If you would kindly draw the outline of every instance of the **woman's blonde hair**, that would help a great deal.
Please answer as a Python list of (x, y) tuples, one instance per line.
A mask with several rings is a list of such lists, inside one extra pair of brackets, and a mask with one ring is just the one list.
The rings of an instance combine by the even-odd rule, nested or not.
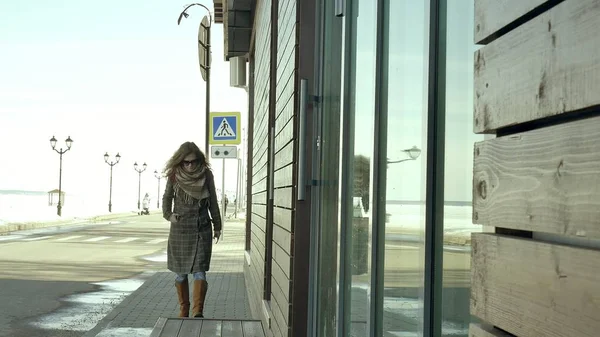
[(204, 154), (194, 142), (184, 142), (179, 148), (172, 156), (167, 162), (163, 171), (164, 175), (169, 178), (173, 177), (175, 172), (175, 168), (179, 166), (183, 162), (184, 158), (190, 154), (195, 154), (198, 161), (198, 167), (200, 168), (205, 167), (210, 168), (208, 163)]

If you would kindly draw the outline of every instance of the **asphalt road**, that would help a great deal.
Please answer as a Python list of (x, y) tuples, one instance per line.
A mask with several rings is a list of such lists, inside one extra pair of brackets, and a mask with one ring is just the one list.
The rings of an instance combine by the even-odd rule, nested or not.
[[(122, 296), (109, 296), (72, 301), (73, 295), (97, 291), (103, 287), (94, 283), (133, 278), (140, 282), (146, 277), (143, 271), (164, 270), (166, 266), (164, 262), (149, 262), (141, 257), (160, 255), (166, 248), (166, 240), (168, 236), (168, 224), (158, 215), (128, 217), (102, 223), (67, 226), (57, 229), (16, 232), (0, 237), (0, 337), (34, 337), (83, 336), (83, 326), (94, 325), (94, 321), (99, 321), (108, 311), (122, 300)], [(70, 320), (56, 319), (56, 312), (69, 312), (74, 318)], [(87, 306), (77, 301), (87, 302)]]

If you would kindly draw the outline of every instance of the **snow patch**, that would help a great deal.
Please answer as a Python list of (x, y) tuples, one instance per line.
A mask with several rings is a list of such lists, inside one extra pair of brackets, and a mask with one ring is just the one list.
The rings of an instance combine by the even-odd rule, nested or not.
[(87, 331), (93, 328), (113, 309), (126, 297), (141, 286), (144, 282), (144, 280), (134, 278), (92, 283), (92, 284), (101, 286), (101, 290), (93, 292), (68, 296), (62, 301), (73, 304), (44, 316), (31, 324), (41, 329), (52, 330)]
[(95, 336), (98, 337), (148, 337), (151, 333), (153, 329), (151, 328), (110, 328), (104, 330)]

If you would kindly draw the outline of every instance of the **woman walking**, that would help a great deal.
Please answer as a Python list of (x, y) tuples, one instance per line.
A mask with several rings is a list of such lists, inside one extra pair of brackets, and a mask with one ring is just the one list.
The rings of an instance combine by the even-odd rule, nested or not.
[(167, 179), (166, 188), (163, 197), (163, 217), (171, 223), (167, 249), (167, 268), (176, 274), (175, 286), (177, 291), (180, 307), (179, 317), (188, 317), (190, 308), (188, 274), (193, 274), (193, 284), (192, 317), (203, 317), (204, 302), (208, 288), (205, 272), (209, 271), (212, 249), (212, 240), (214, 236), (218, 243), (221, 233), (221, 222), (214, 181), (214, 177), (205, 156), (193, 142), (186, 142), (181, 145), (167, 163), (164, 172)]

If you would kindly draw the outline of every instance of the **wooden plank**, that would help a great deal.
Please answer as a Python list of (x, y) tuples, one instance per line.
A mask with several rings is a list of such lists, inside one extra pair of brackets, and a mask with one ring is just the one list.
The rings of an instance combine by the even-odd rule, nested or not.
[(178, 319), (167, 319), (163, 328), (162, 329), (160, 336), (163, 337), (167, 337), (178, 336), (178, 334), (181, 328), (182, 322), (182, 320)]
[(167, 318), (161, 317), (160, 317), (155, 324), (155, 325), (150, 335), (150, 337), (159, 337), (165, 324), (166, 324)]
[(475, 55), (475, 104), (474, 129), (476, 133), (491, 133), (500, 128), (599, 105), (600, 99), (600, 37), (596, 29), (600, 26), (600, 7), (597, 0), (580, 0), (563, 2), (492, 43), (478, 50)]
[(276, 224), (274, 224), (273, 229), (273, 241), (283, 248), (283, 250), (289, 255), (291, 255), (292, 251), (291, 250), (292, 234), (290, 232)]
[(255, 193), (259, 193), (265, 191), (267, 186), (267, 179), (265, 178), (261, 178), (263, 179), (255, 179), (253, 182), (252, 191), (253, 195)]
[(293, 177), (293, 173), (294, 165), (290, 164), (274, 172), (274, 183), (276, 188), (281, 187), (285, 187), (294, 185)]
[(275, 123), (276, 123), (276, 128), (281, 130), (277, 135), (275, 139), (275, 151), (277, 152), (294, 139), (294, 120), (293, 116), (287, 119), (283, 118), (277, 119)]
[(272, 270), (272, 278), (280, 289), (282, 290), (285, 299), (289, 301), (291, 292), (291, 282), (289, 277), (285, 275), (285, 273), (278, 264), (274, 263)]
[(538, 7), (552, 1), (544, 0), (521, 0), (517, 1), (503, 0), (475, 0), (475, 32), (474, 39), (476, 44), (481, 42), (516, 20)]
[(244, 337), (264, 337), (265, 333), (261, 322), (253, 321), (244, 321), (243, 323), (242, 321), (242, 326), (244, 334)]
[(260, 229), (260, 231), (264, 233), (266, 228), (266, 219), (260, 216), (261, 215), (253, 214), (252, 212), (251, 219), (251, 223), (256, 226), (254, 227)]
[(291, 142), (283, 148), (278, 152), (275, 155), (275, 167), (274, 165), (275, 170), (277, 170), (283, 167), (288, 165), (294, 161), (294, 142)]
[[(288, 34), (286, 43), (281, 45), (281, 51), (278, 51), (278, 58), (277, 71), (276, 75), (277, 77), (278, 89), (276, 92), (276, 97), (279, 102), (279, 100), (283, 90), (289, 83), (288, 79), (290, 75), (295, 73), (296, 66), (296, 51), (297, 47), (295, 38), (296, 24), (294, 23), (291, 31), (285, 32)], [(293, 80), (292, 85), (293, 87)]]
[[(264, 233), (259, 231), (256, 231), (252, 233), (251, 244), (252, 245), (251, 250), (252, 252), (260, 255), (260, 259), (256, 259), (259, 260), (264, 261), (265, 244), (264, 243), (265, 234)], [(252, 256), (251, 254), (251, 258), (252, 260)]]
[(267, 192), (265, 191), (258, 193), (252, 195), (252, 202), (255, 203), (266, 204), (267, 202)]
[(297, 42), (296, 39), (297, 34), (296, 33), (297, 22), (296, 17), (296, 1), (291, 2), (281, 3), (278, 9), (279, 13), (279, 29), (277, 39), (278, 50), (277, 61), (277, 66), (280, 67), (282, 62), (282, 58), (284, 58), (287, 50), (290, 46), (295, 46)]
[(276, 206), (288, 208), (293, 208), (294, 187), (284, 187), (282, 188), (277, 188), (273, 190), (274, 194), (274, 205)]
[(200, 337), (221, 337), (222, 325), (221, 321), (209, 320), (205, 320), (203, 323), (201, 332)]
[(222, 337), (243, 337), (242, 325), (241, 321), (223, 321), (222, 324)]
[(266, 160), (262, 161), (261, 159), (261, 163), (257, 163), (257, 165), (253, 166), (253, 178), (257, 180), (258, 180), (267, 176), (268, 168), (267, 162)]
[(277, 224), (283, 228), (291, 232), (292, 232), (292, 219), (293, 211), (289, 209), (277, 207), (273, 207), (273, 222)]
[(281, 322), (285, 323), (284, 326), (287, 327), (289, 326), (290, 316), (290, 304), (288, 298), (287, 293), (289, 293), (289, 286), (286, 287), (285, 284), (283, 290), (278, 284), (272, 288), (272, 299), (276, 304), (281, 314), (281, 318), (283, 318)]
[(260, 250), (258, 252), (262, 255), (264, 251), (265, 243), (265, 237), (266, 237), (265, 233), (261, 230), (256, 230), (252, 232), (251, 240), (254, 240), (256, 245)]
[(473, 207), (473, 222), (498, 227), (572, 235), (586, 237), (600, 238), (600, 116), (589, 119), (568, 123), (506, 137), (497, 138), (475, 144), (474, 156)]
[(262, 289), (262, 281), (264, 274), (264, 256), (260, 253), (264, 253), (264, 247), (259, 247), (255, 244), (256, 242), (254, 240), (251, 252), (251, 265), (256, 277), (256, 280), (260, 280), (260, 282), (257, 281), (257, 284), (260, 284)]
[(179, 337), (196, 337), (200, 336), (203, 321), (201, 320), (183, 320), (180, 331), (179, 332)]
[[(284, 302), (281, 298), (281, 290), (275, 287), (271, 295), (271, 307), (273, 318), (273, 320), (278, 327), (281, 332), (286, 331), (289, 327), (288, 319), (285, 317), (289, 317), (289, 304)], [(281, 300), (284, 303), (280, 303)]]
[(497, 329), (492, 326), (482, 324), (472, 323), (471, 322), (469, 332), (469, 337), (512, 337), (512, 335)]
[(569, 336), (588, 337), (597, 336), (600, 329), (600, 251), (541, 242), (528, 239), (521, 239), (494, 234), (473, 233), (472, 265), (471, 313), (492, 325), (517, 336), (537, 336), (558, 337)]
[(267, 213), (266, 211), (267, 207), (266, 205), (256, 204), (252, 204), (252, 213), (255, 214), (256, 214), (264, 218), (266, 218)]
[[(296, 104), (295, 95), (295, 76), (296, 75), (292, 74), (289, 79), (289, 85), (285, 89), (280, 99), (280, 103), (277, 108), (277, 118), (284, 120), (290, 119), (294, 116)], [(275, 124), (275, 132), (279, 133), (284, 125), (282, 124)]]
[(279, 245), (275, 244), (273, 246), (273, 261), (279, 265), (289, 280), (291, 273), (291, 259), (290, 255), (283, 250)]
[[(282, 113), (289, 104), (294, 101), (295, 85), (296, 74), (295, 67), (295, 57), (291, 57), (287, 59), (287, 63), (285, 68), (280, 70), (281, 74), (276, 94), (277, 104), (276, 114), (276, 118), (280, 118), (279, 117), (284, 114)], [(289, 56), (295, 56), (295, 49), (290, 49), (291, 55)]]

